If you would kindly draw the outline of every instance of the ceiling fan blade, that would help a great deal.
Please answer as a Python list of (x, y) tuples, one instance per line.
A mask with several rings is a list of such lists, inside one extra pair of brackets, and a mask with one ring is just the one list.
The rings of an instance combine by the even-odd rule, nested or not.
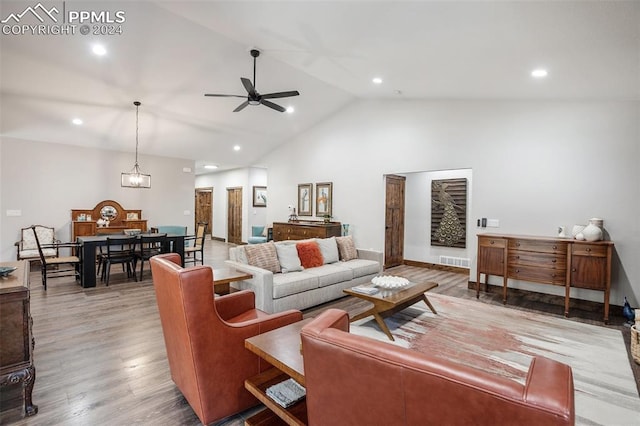
[(272, 102), (263, 99), (261, 103), (266, 106), (280, 112), (285, 112), (286, 110), (285, 108)]
[(300, 92), (296, 91), (289, 91), (285, 92), (282, 92), (266, 94), (261, 95), (262, 99), (285, 98), (284, 97), (298, 96)]
[(234, 112), (238, 112), (245, 108), (245, 107), (249, 105), (249, 101), (247, 100), (241, 104), (236, 108), (232, 111)]
[(255, 96), (256, 91), (252, 83), (249, 79), (241, 77), (241, 81), (243, 85), (249, 94)]
[(217, 97), (233, 97), (246, 98), (246, 95), (234, 95), (216, 94), (204, 94), (204, 96)]

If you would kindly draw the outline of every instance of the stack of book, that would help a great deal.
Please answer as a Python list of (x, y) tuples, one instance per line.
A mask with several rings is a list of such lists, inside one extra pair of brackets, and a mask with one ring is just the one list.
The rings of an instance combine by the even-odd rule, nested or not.
[(277, 403), (283, 407), (287, 408), (304, 398), (306, 395), (306, 389), (292, 378), (285, 381), (281, 382), (266, 389), (266, 394)]
[(352, 291), (365, 294), (374, 294), (378, 292), (379, 291), (378, 289), (374, 287), (364, 286), (357, 286), (352, 288)]

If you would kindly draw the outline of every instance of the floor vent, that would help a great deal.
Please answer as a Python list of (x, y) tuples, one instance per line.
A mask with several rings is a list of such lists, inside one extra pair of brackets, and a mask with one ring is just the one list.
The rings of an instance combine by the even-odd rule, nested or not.
[(463, 258), (447, 256), (440, 256), (439, 259), (440, 264), (465, 268), (469, 268), (470, 264), (470, 260), (467, 258)]

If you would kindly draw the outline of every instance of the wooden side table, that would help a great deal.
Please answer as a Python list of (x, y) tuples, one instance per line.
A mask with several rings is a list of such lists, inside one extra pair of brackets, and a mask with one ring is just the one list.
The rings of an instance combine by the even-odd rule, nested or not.
[(214, 292), (217, 294), (224, 295), (234, 291), (234, 288), (230, 287), (230, 283), (240, 281), (251, 279), (253, 275), (248, 273), (242, 272), (232, 268), (213, 268), (213, 278)]

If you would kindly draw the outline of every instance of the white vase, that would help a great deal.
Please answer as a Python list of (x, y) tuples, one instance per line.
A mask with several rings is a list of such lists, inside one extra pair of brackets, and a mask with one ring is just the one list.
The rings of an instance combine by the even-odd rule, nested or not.
[(585, 238), (582, 232), (580, 232), (575, 235), (575, 239), (579, 241), (584, 241), (585, 239)]
[(602, 229), (601, 229), (597, 226), (591, 223), (585, 227), (582, 232), (583, 236), (586, 241), (597, 241), (601, 239), (602, 239)]
[(572, 235), (575, 239), (577, 235), (581, 233), (586, 226), (587, 225), (574, 225), (572, 229)]

